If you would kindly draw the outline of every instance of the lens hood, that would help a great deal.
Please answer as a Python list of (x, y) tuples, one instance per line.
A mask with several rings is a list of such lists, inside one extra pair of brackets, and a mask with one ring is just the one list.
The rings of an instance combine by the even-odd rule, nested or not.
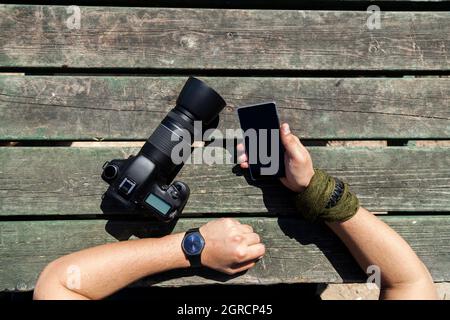
[(177, 106), (181, 106), (194, 116), (196, 121), (200, 120), (205, 124), (209, 124), (220, 112), (224, 108), (226, 104), (225, 100), (214, 90), (207, 85), (202, 81), (194, 77), (190, 77), (185, 84), (177, 100)]

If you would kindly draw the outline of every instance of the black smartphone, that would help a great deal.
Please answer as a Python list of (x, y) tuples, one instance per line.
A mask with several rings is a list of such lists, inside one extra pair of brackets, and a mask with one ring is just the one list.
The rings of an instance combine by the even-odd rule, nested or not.
[(244, 134), (243, 138), (245, 149), (249, 162), (249, 172), (252, 180), (256, 180), (268, 178), (277, 178), (285, 176), (284, 155), (284, 148), (281, 142), (279, 129), (280, 125), (276, 105), (273, 101), (264, 103), (240, 107), (237, 110), (240, 124)]

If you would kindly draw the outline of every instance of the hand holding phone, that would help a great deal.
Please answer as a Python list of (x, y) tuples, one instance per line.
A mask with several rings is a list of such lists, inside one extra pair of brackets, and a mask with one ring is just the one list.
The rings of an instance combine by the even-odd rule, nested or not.
[[(281, 177), (280, 180), (283, 184), (285, 186), (292, 191), (297, 192), (303, 191), (309, 184), (314, 174), (315, 174), (311, 157), (307, 149), (303, 146), (298, 137), (291, 132), (288, 123), (283, 123), (280, 128), (280, 138), (285, 150), (285, 177)], [(244, 151), (245, 151), (244, 144), (238, 144), (237, 149), (241, 154), (238, 158), (238, 160), (242, 169), (249, 169), (249, 165), (247, 156)]]
[(280, 125), (276, 106), (274, 102), (266, 102), (268, 103), (257, 104), (238, 108), (237, 111), (243, 133), (243, 140), (249, 166), (250, 176), (252, 180), (257, 180), (267, 178), (280, 178), (285, 176), (284, 155), (284, 148), (281, 142), (279, 129)]

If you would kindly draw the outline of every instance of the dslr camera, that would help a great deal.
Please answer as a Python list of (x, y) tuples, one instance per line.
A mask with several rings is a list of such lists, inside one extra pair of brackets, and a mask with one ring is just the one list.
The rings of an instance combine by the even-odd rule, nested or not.
[[(166, 116), (148, 139), (137, 155), (131, 156), (127, 159), (116, 159), (106, 162), (103, 166), (102, 179), (110, 185), (103, 196), (102, 207), (103, 211), (138, 212), (153, 216), (162, 221), (168, 222), (178, 217), (187, 203), (190, 191), (188, 186), (182, 182), (173, 180), (182, 167), (184, 163), (174, 163), (172, 156), (172, 150), (179, 144), (188, 144), (180, 150), (190, 150), (189, 154), (181, 154), (180, 157), (185, 160), (192, 152), (192, 138), (199, 133), (194, 133), (194, 121), (202, 121), (202, 128), (214, 128), (218, 121), (218, 116), (227, 103), (218, 93), (196, 78), (190, 77), (185, 84), (176, 101), (176, 105)], [(186, 136), (191, 137), (188, 142)]]

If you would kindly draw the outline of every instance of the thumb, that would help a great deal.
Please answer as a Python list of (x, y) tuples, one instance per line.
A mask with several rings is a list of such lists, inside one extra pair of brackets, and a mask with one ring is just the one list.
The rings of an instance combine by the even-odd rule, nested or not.
[(287, 155), (291, 158), (296, 158), (301, 157), (301, 148), (302, 146), (299, 140), (296, 136), (291, 133), (289, 125), (287, 123), (283, 123), (281, 126), (280, 131), (280, 138), (283, 145), (285, 149)]

